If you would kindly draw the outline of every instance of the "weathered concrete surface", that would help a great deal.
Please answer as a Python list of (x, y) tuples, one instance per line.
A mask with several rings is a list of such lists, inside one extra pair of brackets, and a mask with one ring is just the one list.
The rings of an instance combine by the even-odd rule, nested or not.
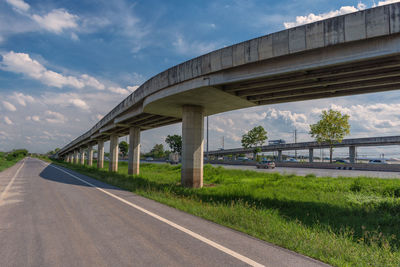
[(86, 153), (85, 148), (81, 148), (80, 151), (80, 164), (83, 165), (84, 165), (85, 161), (85, 155)]
[(104, 166), (104, 142), (103, 140), (99, 140), (98, 142), (97, 163), (97, 168), (102, 169)]
[(182, 159), (181, 184), (187, 187), (203, 187), (203, 158), (204, 136), (204, 111), (202, 107), (196, 106), (183, 106), (182, 133)]
[(110, 138), (110, 146), (109, 165), (109, 171), (112, 172), (117, 172), (118, 170), (118, 156), (119, 152), (118, 141), (118, 135), (111, 135)]
[(90, 145), (88, 147), (88, 156), (87, 154), (88, 159), (87, 162), (88, 166), (92, 166), (93, 164), (93, 147), (94, 146)]
[(128, 159), (128, 174), (131, 175), (138, 175), (139, 173), (140, 157), (140, 128), (136, 127), (131, 127), (129, 131), (129, 147), (128, 154), (129, 152)]
[(313, 148), (309, 148), (309, 163), (313, 163), (314, 159), (314, 149)]

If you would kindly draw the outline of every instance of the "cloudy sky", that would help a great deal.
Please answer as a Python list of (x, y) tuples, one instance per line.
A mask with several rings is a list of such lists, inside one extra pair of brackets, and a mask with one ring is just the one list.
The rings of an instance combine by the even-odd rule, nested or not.
[[(33, 152), (44, 152), (63, 146), (90, 128), (110, 110), (150, 77), (176, 64), (219, 48), (298, 25), (395, 1), (376, 1), (284, 0), (280, 1), (252, 0), (200, 0), (196, 1), (126, 0), (67, 0), (26, 1), (22, 0), (0, 0), (0, 152), (24, 147)], [(351, 115), (351, 137), (398, 135), (400, 126), (400, 92), (393, 92), (266, 106), (213, 115), (209, 118), (210, 149), (220, 148), (224, 136), (225, 148), (240, 147), (241, 134), (255, 126), (260, 125), (267, 129), (269, 139), (283, 139), (293, 142), (293, 130), (298, 129), (298, 141), (308, 141), (309, 124), (317, 121), (321, 110), (331, 107)], [(147, 152), (155, 143), (162, 143), (167, 134), (180, 134), (181, 129), (179, 124), (142, 132), (142, 149)], [(377, 148), (364, 153), (377, 154), (388, 150)], [(393, 146), (390, 153), (400, 155)]]

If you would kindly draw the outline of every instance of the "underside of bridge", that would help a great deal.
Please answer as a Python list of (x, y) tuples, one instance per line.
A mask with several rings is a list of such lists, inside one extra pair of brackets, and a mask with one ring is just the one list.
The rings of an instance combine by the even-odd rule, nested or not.
[(197, 187), (202, 187), (203, 116), (255, 106), (379, 92), (400, 89), (400, 4), (398, 3), (357, 12), (285, 30), (217, 50), (175, 66), (151, 78), (112, 110), (90, 130), (70, 143), (60, 151), (60, 156), (77, 162), (78, 152), (83, 147), (93, 146), (96, 141), (101, 149), (105, 140), (111, 140), (110, 149), (111, 153), (110, 170), (117, 171), (118, 155), (118, 138), (129, 134), (132, 145), (129, 160), (129, 169), (131, 174), (138, 174), (140, 143), (140, 131), (151, 129), (183, 121), (182, 137), (183, 141), (182, 170), (182, 185)]
[(337, 64), (321, 68), (305, 70), (261, 78), (257, 79), (222, 85), (218, 87), (224, 91), (252, 102), (257, 105), (264, 105), (290, 102), (323, 98), (361, 94), (400, 89), (400, 56), (396, 55), (354, 62), (343, 64)]

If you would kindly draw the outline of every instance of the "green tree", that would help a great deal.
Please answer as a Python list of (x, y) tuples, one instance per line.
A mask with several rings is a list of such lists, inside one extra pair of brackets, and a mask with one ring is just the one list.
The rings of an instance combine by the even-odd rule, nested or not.
[(333, 149), (334, 143), (341, 143), (344, 137), (350, 133), (349, 115), (344, 115), (337, 111), (331, 109), (327, 111), (323, 110), (321, 115), (321, 119), (315, 124), (310, 125), (310, 133), (313, 138), (319, 143), (328, 143), (330, 148), (330, 162), (332, 163)]
[(254, 160), (256, 157), (257, 153), (261, 152), (261, 149), (258, 147), (263, 145), (267, 139), (267, 131), (261, 126), (256, 126), (251, 130), (247, 133), (242, 136), (242, 141), (241, 139), (242, 147), (247, 148), (254, 148), (253, 152), (254, 154)]
[(161, 144), (156, 144), (150, 152), (153, 157), (156, 158), (161, 158), (165, 157), (165, 155), (164, 146)]
[(168, 135), (166, 139), (165, 140), (166, 143), (168, 144), (172, 151), (174, 153), (178, 152), (180, 154), (182, 150), (182, 137), (179, 135)]
[(119, 144), (119, 149), (123, 156), (124, 158), (127, 155), (128, 151), (128, 147), (129, 147), (127, 142), (125, 141), (121, 141)]

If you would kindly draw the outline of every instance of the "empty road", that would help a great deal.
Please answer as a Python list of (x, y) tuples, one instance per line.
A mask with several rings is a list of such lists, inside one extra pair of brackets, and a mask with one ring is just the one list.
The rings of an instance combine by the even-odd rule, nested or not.
[(0, 173), (0, 266), (184, 266), (325, 266), (314, 260), (185, 213), (117, 188), (60, 167), (51, 165), (37, 159), (27, 158), (14, 166)]

